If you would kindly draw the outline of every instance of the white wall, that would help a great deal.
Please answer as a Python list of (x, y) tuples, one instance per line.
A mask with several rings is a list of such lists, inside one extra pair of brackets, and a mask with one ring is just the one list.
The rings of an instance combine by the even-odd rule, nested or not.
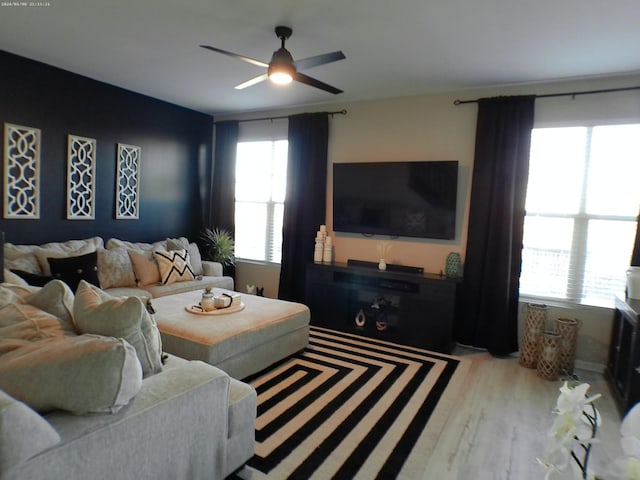
[[(357, 235), (335, 234), (332, 230), (332, 164), (340, 162), (425, 160), (457, 160), (459, 164), (458, 212), (456, 238), (451, 241), (439, 241), (408, 239), (392, 240), (393, 246), (386, 262), (423, 267), (427, 273), (443, 271), (447, 253), (454, 251), (459, 252), (464, 260), (466, 246), (471, 174), (473, 163), (477, 106), (473, 104), (454, 106), (453, 101), (500, 95), (536, 94), (604, 89), (640, 85), (640, 75), (632, 77), (627, 77), (506, 87), (415, 97), (408, 97), (347, 104), (315, 106), (297, 111), (318, 111), (347, 109), (347, 116), (336, 115), (330, 121), (326, 224), (330, 235), (334, 235), (335, 261), (345, 262), (349, 259), (377, 261), (376, 243), (382, 238), (365, 238)], [(587, 123), (613, 123), (640, 122), (640, 91), (571, 97), (543, 98), (536, 100), (536, 126), (561, 125), (576, 121)], [(580, 318), (583, 322), (578, 345), (578, 359), (597, 364), (606, 364), (612, 313), (606, 309), (588, 309), (582, 308), (563, 310), (550, 309), (550, 317), (569, 316)], [(266, 275), (260, 274), (261, 266), (251, 265), (239, 265), (238, 270), (243, 273), (237, 286), (244, 290), (244, 282), (255, 279), (271, 286), (264, 285), (276, 297), (279, 269), (268, 265)], [(257, 116), (282, 115), (288, 112), (261, 112)]]

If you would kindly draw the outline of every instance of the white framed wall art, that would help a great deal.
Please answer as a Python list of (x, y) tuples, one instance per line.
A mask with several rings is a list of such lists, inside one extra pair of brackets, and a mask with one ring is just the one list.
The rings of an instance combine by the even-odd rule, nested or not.
[(67, 219), (76, 220), (95, 219), (96, 154), (96, 140), (69, 134), (68, 139), (67, 164)]
[(4, 208), (3, 213), (5, 219), (38, 219), (40, 215), (40, 143), (41, 131), (36, 128), (28, 127), (5, 123), (4, 128)]
[(139, 219), (139, 204), (141, 153), (141, 147), (119, 143), (117, 151), (117, 177), (116, 200), (116, 219)]

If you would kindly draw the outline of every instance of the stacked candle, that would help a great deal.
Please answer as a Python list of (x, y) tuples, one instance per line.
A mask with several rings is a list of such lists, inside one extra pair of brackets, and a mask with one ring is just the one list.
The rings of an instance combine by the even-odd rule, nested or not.
[(322, 263), (323, 259), (325, 241), (327, 236), (326, 231), (326, 225), (321, 225), (319, 230), (316, 235), (315, 241), (314, 258), (314, 263)]
[(324, 263), (331, 263), (332, 261), (332, 239), (329, 235), (325, 239), (324, 245), (323, 260)]

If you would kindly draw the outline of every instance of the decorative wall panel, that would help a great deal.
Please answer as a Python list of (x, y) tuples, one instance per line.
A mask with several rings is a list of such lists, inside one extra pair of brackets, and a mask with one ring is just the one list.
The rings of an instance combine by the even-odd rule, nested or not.
[(95, 190), (96, 180), (95, 176), (96, 166), (96, 140), (68, 134), (67, 173), (67, 219), (95, 219)]
[(140, 175), (141, 147), (123, 144), (118, 144), (117, 169), (116, 213), (116, 219), (139, 219), (139, 195)]
[(5, 123), (4, 133), (5, 137), (4, 154), (4, 219), (39, 219), (40, 195), (40, 129)]

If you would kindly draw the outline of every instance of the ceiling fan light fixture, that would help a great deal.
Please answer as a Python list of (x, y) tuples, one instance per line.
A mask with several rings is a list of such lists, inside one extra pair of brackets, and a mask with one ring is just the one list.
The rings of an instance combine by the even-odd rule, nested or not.
[(281, 48), (274, 53), (268, 68), (268, 76), (271, 81), (277, 84), (283, 85), (291, 83), (296, 73), (296, 68), (293, 62), (293, 59), (290, 53), (284, 48)]

